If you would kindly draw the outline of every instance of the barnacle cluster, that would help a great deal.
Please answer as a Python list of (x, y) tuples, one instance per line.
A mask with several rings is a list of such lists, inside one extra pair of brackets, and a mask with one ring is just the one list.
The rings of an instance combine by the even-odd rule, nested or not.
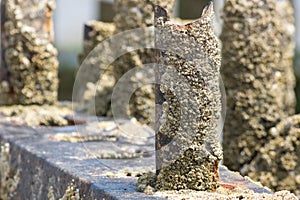
[[(53, 1), (48, 1), (42, 8), (34, 13), (28, 8), (32, 5), (20, 4), (13, 0), (2, 1), (3, 18), (1, 39), (2, 59), (0, 86), (1, 95), (0, 100), (0, 104), (21, 104), (25, 105), (34, 104), (53, 104), (57, 99), (58, 77), (57, 78), (58, 61), (56, 57), (57, 51), (53, 45), (52, 37), (51, 12), (55, 5)], [(36, 20), (37, 17), (41, 20)]]
[(97, 21), (93, 20), (86, 23), (84, 29), (84, 31), (83, 52), (78, 56), (79, 63), (82, 64), (84, 60), (87, 56), (97, 45), (98, 44), (111, 36), (112, 36), (115, 31), (115, 25), (112, 23)]
[(282, 51), (282, 57), (281, 64), (284, 69), (283, 78), (284, 78), (283, 83), (285, 84), (285, 88), (284, 92), (285, 96), (284, 100), (285, 110), (289, 115), (295, 114), (296, 99), (294, 90), (296, 81), (295, 79), (293, 62), (295, 45), (294, 39), (295, 35), (295, 27), (294, 10), (289, 0), (284, 0), (282, 1), (277, 1), (276, 6), (276, 10), (278, 17), (280, 20), (280, 26), (278, 26), (278, 32), (279, 32), (283, 50)]
[[(80, 71), (81, 77), (77, 77), (80, 81), (85, 86), (85, 90), (83, 94), (83, 100), (79, 105), (78, 109), (86, 113), (91, 114), (95, 114), (101, 116), (111, 116), (110, 106), (111, 96), (114, 86), (116, 82), (113, 73), (114, 69), (112, 65), (106, 67), (105, 63), (109, 63), (108, 59), (110, 58), (110, 50), (108, 41), (104, 41), (112, 36), (115, 31), (115, 26), (113, 23), (109, 23), (98, 21), (91, 21), (86, 23), (84, 33), (85, 31), (84, 39), (83, 52), (79, 56), (79, 62), (86, 70)], [(101, 41), (103, 46), (98, 46)]]
[(47, 193), (48, 200), (57, 200), (55, 199), (62, 200), (80, 200), (83, 198), (80, 196), (79, 189), (74, 185), (73, 181), (70, 185), (68, 185), (63, 196), (60, 198), (59, 199), (57, 198), (56, 197), (53, 186), (50, 186), (48, 190), (48, 195)]
[[(128, 42), (122, 47), (125, 52), (129, 52), (120, 57), (110, 66), (101, 66), (104, 62), (99, 60), (101, 70), (105, 67), (105, 72), (101, 72), (101, 76), (96, 78), (96, 80), (87, 83), (87, 89), (84, 96), (84, 101), (82, 104), (82, 109), (90, 113), (96, 111), (96, 115), (111, 116), (111, 94), (116, 83), (125, 73), (134, 68), (145, 69), (143, 64), (154, 63), (154, 52), (146, 49), (140, 49), (132, 52), (133, 44), (139, 43), (143, 46), (153, 43), (153, 33), (149, 32), (145, 40), (136, 41), (139, 36), (134, 31), (128, 35), (124, 34), (123, 40)], [(113, 35), (121, 32), (137, 28), (145, 28), (153, 25), (153, 8), (155, 4), (161, 5), (171, 12), (173, 12), (174, 0), (162, 1), (163, 0), (144, 1), (132, 0), (126, 1), (116, 0), (114, 6), (116, 13), (113, 23), (94, 22), (90, 23), (86, 29), (90, 36), (86, 37), (84, 55), (88, 54), (92, 49), (91, 47), (96, 47), (99, 43)], [(149, 83), (154, 76), (153, 72), (150, 77), (138, 70), (130, 76), (130, 87), (137, 88), (134, 92), (132, 96), (128, 107), (127, 114), (138, 119), (141, 122), (148, 124), (153, 123), (154, 115), (154, 87)], [(101, 59), (105, 59), (108, 53), (99, 48), (92, 51), (98, 51), (98, 54), (88, 56), (87, 59), (91, 61), (82, 61), (83, 65), (89, 64), (94, 65), (97, 58)], [(124, 93), (128, 92), (128, 88), (124, 88)], [(108, 50), (110, 46), (106, 46)]]
[[(154, 5), (160, 5), (172, 13), (175, 1), (173, 0), (155, 0), (145, 1), (131, 0), (127, 1), (117, 0), (115, 4), (115, 10), (118, 11), (114, 19), (116, 27), (116, 33), (136, 28), (148, 27), (153, 25), (154, 11)], [(132, 116), (137, 118), (140, 121), (147, 124), (153, 123), (155, 106), (154, 101), (155, 97), (154, 92), (154, 88), (152, 85), (148, 84), (154, 76), (153, 72), (151, 77), (144, 76), (140, 79), (138, 71), (132, 75), (132, 84), (139, 88), (134, 93), (130, 101), (129, 112)], [(130, 53), (131, 44), (129, 43), (126, 47), (126, 52), (130, 52), (126, 55), (124, 59), (120, 59), (116, 63), (115, 78), (119, 79), (124, 73), (133, 68), (146, 68), (142, 64), (155, 63), (154, 55), (154, 51), (144, 49), (140, 49)], [(145, 41), (140, 41), (146, 44), (150, 44), (153, 43), (153, 34), (151, 31)], [(137, 35), (135, 34), (130, 34), (128, 38), (123, 38), (129, 41), (136, 41)]]
[(227, 113), (224, 131), (223, 143), (224, 153), (224, 164), (230, 168), (261, 182), (273, 189), (290, 189), (295, 192), (297, 176), (293, 176), (300, 156), (296, 149), (296, 141), (297, 137), (293, 131), (279, 130), (276, 138), (272, 133), (276, 128), (279, 122), (295, 112), (295, 96), (294, 92), (295, 82), (292, 61), (294, 49), (293, 37), (295, 31), (292, 6), (289, 1), (265, 0), (256, 0), (250, 1), (242, 0), (227, 0), (224, 7), (224, 23), (221, 38), (223, 45), (222, 55), (223, 61), (222, 74), (227, 94)]
[(19, 125), (30, 126), (66, 126), (70, 124), (66, 118), (73, 115), (72, 111), (71, 106), (59, 105), (29, 105), (25, 106), (21, 105), (15, 105), (13, 106), (0, 106), (0, 114), (4, 121), (15, 123)]
[(260, 193), (256, 193), (250, 190), (239, 191), (232, 191), (224, 190), (222, 187), (218, 188), (216, 192), (212, 193), (213, 192), (197, 191), (188, 190), (176, 191), (177, 192), (171, 191), (162, 191), (155, 193), (155, 196), (158, 197), (170, 199), (175, 200), (181, 200), (208, 199), (227, 200), (246, 199), (250, 199), (277, 200), (283, 200), (281, 199), (290, 200), (297, 200), (297, 197), (293, 194), (288, 191), (282, 191), (276, 192), (273, 194)]
[(79, 200), (83, 198), (80, 197), (79, 190), (79, 189), (75, 187), (77, 186), (75, 186), (72, 184), (68, 186), (65, 192), (65, 193), (62, 198), (58, 199), (61, 200)]
[(117, 32), (124, 31), (136, 28), (147, 27), (152, 26), (153, 24), (153, 20), (154, 14), (153, 9), (155, 5), (159, 5), (164, 8), (170, 13), (172, 13), (174, 8), (174, 5), (175, 1), (173, 0), (165, 0), (167, 1), (159, 0), (149, 0), (145, 1), (135, 0), (131, 0), (127, 1), (117, 0), (115, 3), (115, 11), (117, 11), (116, 15), (114, 18), (114, 22), (116, 26)]
[(218, 164), (222, 157), (222, 150), (219, 143), (217, 126), (221, 113), (221, 95), (219, 85), (219, 71), (221, 63), (220, 44), (213, 30), (212, 24), (213, 18), (213, 9), (211, 4), (204, 11), (202, 16), (199, 20), (183, 26), (177, 25), (170, 22), (164, 9), (157, 7), (156, 12), (155, 24), (156, 36), (155, 43), (156, 47), (159, 51), (158, 57), (160, 65), (158, 79), (160, 85), (157, 89), (157, 104), (161, 104), (162, 110), (158, 112), (158, 132), (156, 137), (157, 153), (157, 169), (158, 173), (156, 185), (156, 189), (163, 190), (195, 189), (196, 190), (215, 190), (218, 186)]
[(15, 192), (18, 187), (20, 179), (20, 170), (15, 167), (16, 164), (12, 162), (21, 162), (18, 160), (13, 161), (11, 157), (11, 154), (10, 147), (9, 143), (1, 143), (0, 146), (0, 199), (3, 200), (7, 200), (12, 198), (15, 194)]
[(269, 130), (270, 140), (260, 149), (257, 155), (249, 165), (249, 166), (244, 173), (250, 177), (260, 182), (265, 186), (272, 188), (277, 191), (282, 190), (288, 190), (298, 195), (300, 195), (300, 145), (300, 115), (295, 115), (284, 119), (280, 122), (274, 127)]

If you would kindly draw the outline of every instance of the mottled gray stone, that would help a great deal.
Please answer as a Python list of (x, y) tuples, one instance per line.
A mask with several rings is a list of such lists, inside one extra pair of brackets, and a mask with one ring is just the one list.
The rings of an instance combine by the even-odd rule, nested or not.
[[(130, 159), (96, 159), (89, 154), (96, 154), (109, 149), (118, 149), (119, 142), (112, 143), (111, 141), (93, 141), (80, 143), (64, 142), (58, 141), (54, 138), (58, 133), (71, 134), (81, 130), (81, 134), (87, 133), (87, 130), (94, 130), (94, 134), (98, 131), (93, 128), (95, 121), (91, 119), (88, 119), (94, 123), (79, 126), (59, 127), (26, 127), (13, 125), (2, 121), (0, 124), (0, 141), (1, 145), (0, 156), (1, 164), (0, 173), (0, 177), (6, 177), (17, 187), (10, 187), (11, 191), (3, 190), (8, 193), (0, 193), (1, 199), (7, 194), (10, 199), (56, 199), (69, 197), (87, 199), (126, 199), (130, 200), (147, 199), (165, 199), (156, 195), (147, 195), (136, 191), (136, 174), (148, 171), (155, 171), (154, 156)], [(220, 171), (220, 180), (226, 189), (228, 186), (240, 188), (243, 190), (249, 189), (255, 191), (256, 194), (263, 193), (270, 194), (269, 190), (249, 180), (242, 177), (238, 174), (230, 172), (225, 168), (221, 166)], [(103, 127), (113, 127), (108, 124), (114, 122), (107, 119), (101, 119), (100, 123), (105, 122)], [(0, 182), (0, 188), (5, 189), (5, 182)], [(144, 149), (148, 145), (132, 145)], [(153, 139), (149, 144), (154, 149)], [(99, 136), (103, 133), (98, 132)], [(150, 133), (141, 133), (147, 135)]]

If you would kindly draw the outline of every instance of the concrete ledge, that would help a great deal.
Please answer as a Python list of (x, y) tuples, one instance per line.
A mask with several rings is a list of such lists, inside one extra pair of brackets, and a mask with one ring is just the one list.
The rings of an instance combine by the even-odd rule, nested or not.
[[(154, 156), (149, 155), (148, 157), (127, 159), (98, 159), (92, 157), (108, 148), (116, 148), (112, 142), (106, 141), (101, 141), (78, 143), (53, 141), (53, 137), (59, 133), (71, 134), (75, 131), (79, 130), (87, 125), (63, 127), (26, 127), (18, 126), (7, 123), (0, 123), (0, 130), (1, 151), (0, 158), (1, 162), (0, 173), (1, 180), (0, 185), (1, 194), (0, 199), (66, 199), (70, 196), (87, 199), (164, 199), (135, 191), (136, 179), (135, 175), (155, 169), (154, 160)], [(241, 176), (228, 170), (222, 166), (220, 170), (221, 182), (224, 187), (232, 188), (239, 187), (243, 189), (249, 189), (259, 193), (271, 193), (268, 189), (264, 188)]]

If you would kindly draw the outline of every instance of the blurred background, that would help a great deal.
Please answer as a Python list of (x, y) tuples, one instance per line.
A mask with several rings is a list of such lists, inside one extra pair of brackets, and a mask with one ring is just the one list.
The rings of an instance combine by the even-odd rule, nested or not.
[[(59, 73), (60, 78), (59, 99), (62, 100), (71, 100), (73, 85), (78, 67), (79, 67), (77, 56), (82, 51), (83, 39), (83, 31), (84, 23), (90, 20), (100, 20), (106, 22), (112, 22), (114, 14), (112, 5), (114, 0), (56, 0), (57, 6), (54, 15), (55, 41), (55, 45), (58, 49), (59, 53), (60, 68)], [(209, 0), (177, 0), (174, 16), (184, 19), (195, 19), (200, 17), (202, 9)], [(295, 50), (295, 58), (294, 63), (297, 80), (297, 86), (295, 89), (297, 96), (298, 103), (297, 108), (297, 112), (300, 112), (300, 0), (292, 0), (295, 9), (296, 29), (296, 37), (295, 39), (297, 46)], [(221, 10), (224, 0), (214, 0), (217, 19), (220, 23)], [(220, 33), (220, 26), (217, 32)]]

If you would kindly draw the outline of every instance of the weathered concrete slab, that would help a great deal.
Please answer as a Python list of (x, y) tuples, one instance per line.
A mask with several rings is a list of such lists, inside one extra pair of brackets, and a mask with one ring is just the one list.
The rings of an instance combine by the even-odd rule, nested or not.
[[(114, 178), (108, 178), (106, 174), (109, 172), (114, 173), (119, 173), (127, 169), (142, 168), (153, 165), (154, 158), (145, 158), (142, 162), (138, 159), (132, 160), (128, 159), (110, 160), (112, 159), (101, 160), (86, 156), (89, 150), (81, 143), (73, 143), (52, 141), (49, 137), (57, 132), (65, 131), (66, 128), (39, 128), (19, 127), (7, 124), (2, 124), (0, 130), (1, 145), (9, 144), (10, 148), (9, 155), (7, 160), (9, 165), (8, 176), (13, 178), (15, 174), (19, 174), (15, 180), (17, 185), (16, 189), (9, 194), (13, 199), (46, 199), (51, 186), (53, 188), (55, 199), (61, 198), (65, 193), (68, 186), (72, 185), (79, 190), (80, 196), (85, 199), (146, 199), (158, 199), (135, 191), (135, 186), (136, 178), (130, 177)], [(74, 131), (76, 127), (68, 128), (68, 131)], [(96, 145), (101, 148), (101, 141)], [(5, 176), (5, 172), (1, 172), (1, 176)], [(5, 187), (1, 182), (1, 187)]]
[[(57, 134), (75, 135), (73, 134), (80, 129), (80, 134), (86, 134), (92, 128), (86, 129), (90, 124), (77, 126), (61, 127), (26, 127), (18, 126), (3, 122), (0, 123), (0, 140), (1, 145), (0, 158), (1, 162), (0, 173), (0, 187), (2, 192), (0, 196), (3, 199), (66, 199), (67, 196), (80, 197), (83, 199), (164, 199), (161, 197), (143, 194), (135, 191), (136, 175), (152, 170), (155, 171), (155, 165), (154, 152), (149, 152), (148, 147), (154, 148), (154, 140), (151, 139), (143, 144), (135, 145), (142, 149), (148, 151), (145, 157), (138, 157), (130, 159), (100, 159), (94, 158), (108, 149), (112, 150), (117, 149), (121, 143), (125, 144), (121, 137), (116, 141), (105, 141), (83, 142), (79, 143), (71, 142), (63, 142), (57, 141)], [(258, 193), (272, 193), (267, 189), (262, 187), (244, 178), (237, 174), (228, 171), (225, 167), (221, 167), (220, 172), (220, 181), (222, 186), (226, 188), (236, 188), (236, 187), (253, 190)], [(127, 141), (128, 145), (134, 145)]]

